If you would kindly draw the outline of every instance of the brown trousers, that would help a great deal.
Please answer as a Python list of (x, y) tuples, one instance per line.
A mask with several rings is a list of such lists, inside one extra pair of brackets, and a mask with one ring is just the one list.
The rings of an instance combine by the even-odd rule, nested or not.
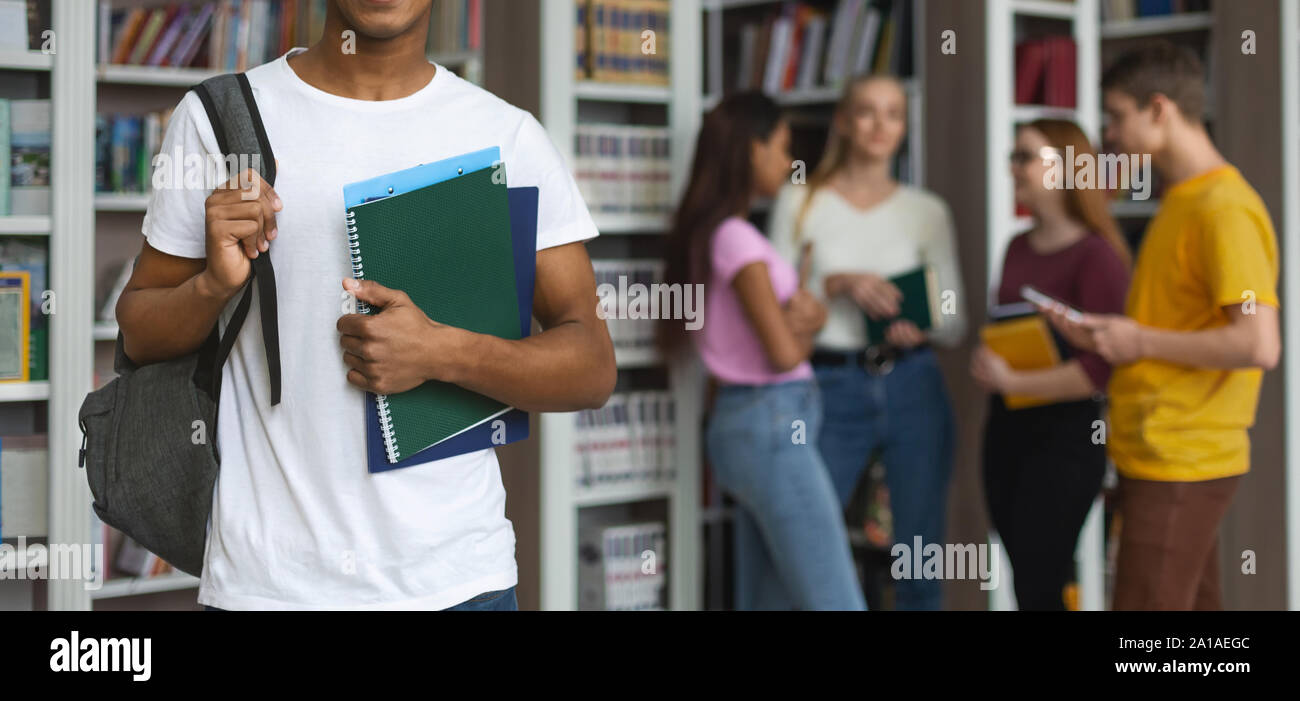
[(1237, 489), (1240, 475), (1226, 478), (1197, 482), (1169, 482), (1120, 478), (1119, 492), (1120, 538), (1113, 605), (1113, 610), (1218, 610), (1222, 609), (1218, 544), (1219, 525)]

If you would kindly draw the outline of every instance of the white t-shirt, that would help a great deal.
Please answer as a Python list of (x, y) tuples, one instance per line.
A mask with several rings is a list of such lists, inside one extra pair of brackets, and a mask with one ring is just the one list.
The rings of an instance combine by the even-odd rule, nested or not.
[[(221, 459), (198, 602), (226, 609), (441, 609), (517, 583), (514, 532), (505, 514), (505, 495), (495, 451), (488, 450), (378, 474), (367, 472), (363, 392), (348, 383), (336, 323), (343, 311), (342, 280), (351, 275), (344, 220), (343, 185), (491, 146), (500, 146), (509, 186), (539, 186), (538, 250), (597, 236), (595, 225), (560, 154), (535, 118), (439, 66), (427, 87), (395, 100), (366, 101), (329, 94), (306, 83), (289, 66), (285, 57), (306, 49), (294, 48), (288, 54), (247, 72), (278, 167), (274, 188), (284, 204), (277, 217), (278, 235), (271, 245), (277, 278), (283, 395), (280, 405), (272, 407), (256, 299), (224, 370), (217, 434)], [(142, 229), (152, 248), (187, 259), (205, 257), (204, 202), (211, 190), (175, 188), (153, 192)], [(174, 111), (162, 144), (162, 153), (216, 154), (218, 144), (199, 99), (190, 91)], [(239, 296), (221, 314), (223, 328)]]
[[(946, 317), (930, 336), (937, 345), (952, 347), (961, 343), (967, 326), (953, 217), (946, 203), (931, 192), (901, 183), (888, 198), (866, 211), (850, 204), (829, 185), (819, 188), (805, 218), (800, 237), (795, 238), (796, 219), (810, 188), (805, 185), (785, 185), (774, 204), (769, 226), (772, 243), (782, 257), (797, 266), (802, 242), (813, 241), (808, 289), (823, 297), (825, 277), (837, 272), (869, 272), (888, 278), (927, 263), (934, 267), (939, 290), (957, 292), (955, 314)], [(866, 321), (862, 310), (849, 298), (842, 296), (827, 300), (827, 321), (814, 342), (820, 348), (846, 351), (867, 347)]]

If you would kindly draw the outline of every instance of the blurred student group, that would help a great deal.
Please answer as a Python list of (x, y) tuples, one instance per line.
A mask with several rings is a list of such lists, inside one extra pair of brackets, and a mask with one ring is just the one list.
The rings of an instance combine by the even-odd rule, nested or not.
[[(874, 534), (892, 557), (893, 609), (940, 609), (947, 533), (946, 519), (957, 429), (968, 418), (954, 413), (934, 349), (971, 347), (967, 372), (989, 394), (981, 453), (984, 505), (1014, 574), (1014, 599), (1021, 610), (1073, 609), (1076, 544), (1111, 464), (1118, 476), (1118, 533), (1111, 607), (1118, 609), (1221, 609), (1218, 527), (1250, 462), (1249, 437), (1264, 372), (1278, 363), (1278, 248), (1270, 214), (1252, 185), (1217, 150), (1205, 126), (1205, 66), (1189, 48), (1153, 38), (1103, 65), (1100, 83), (1106, 152), (1100, 156), (1078, 123), (1044, 118), (1018, 124), (1005, 172), (1028, 228), (1007, 244), (991, 309), (963, 283), (958, 256), (960, 230), (943, 198), (897, 179), (894, 164), (909, 130), (907, 85), (883, 70), (846, 78), (818, 163), (791, 162), (792, 119), (770, 95), (783, 87), (759, 83), (727, 94), (703, 119), (688, 180), (671, 219), (665, 281), (705, 285), (704, 328), (687, 332), (681, 322), (661, 322), (657, 341), (664, 352), (697, 353), (714, 385), (703, 441), (713, 477), (735, 505), (732, 560), (734, 605), (741, 609), (868, 609), (843, 515), (869, 470), (884, 470), (868, 508), (887, 515)], [(1108, 208), (1115, 189), (1155, 177), (1164, 191), (1135, 251)], [(1017, 89), (1074, 96), (1073, 65), (1063, 88), (1049, 75), (1017, 76)], [(1022, 68), (1030, 51), (1051, 57), (1051, 41), (1017, 50)], [(761, 231), (753, 203), (772, 201)], [(1098, 169), (1108, 154), (1125, 154), (1123, 165)], [(910, 567), (939, 554), (933, 573)]]

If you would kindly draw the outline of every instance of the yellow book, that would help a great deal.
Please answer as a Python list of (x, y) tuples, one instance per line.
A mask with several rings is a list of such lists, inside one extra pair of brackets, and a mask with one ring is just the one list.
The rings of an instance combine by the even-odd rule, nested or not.
[(0, 271), (0, 340), (0, 382), (25, 382), (29, 380), (30, 310), (30, 273), (25, 271)]
[[(1047, 323), (1042, 316), (1036, 315), (991, 323), (981, 330), (981, 339), (992, 351), (1005, 360), (1013, 370), (1033, 370), (1054, 367), (1061, 362), (1060, 355)], [(1005, 395), (1004, 400), (1008, 409), (1018, 409), (1049, 404), (1052, 400), (1036, 397), (1017, 395)]]

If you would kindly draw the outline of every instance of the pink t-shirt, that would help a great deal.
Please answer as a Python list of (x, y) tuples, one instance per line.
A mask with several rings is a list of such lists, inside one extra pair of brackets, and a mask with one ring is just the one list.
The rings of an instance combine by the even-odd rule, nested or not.
[(779, 256), (763, 234), (747, 221), (736, 216), (723, 221), (714, 233), (711, 242), (711, 269), (706, 286), (703, 327), (691, 334), (704, 363), (713, 376), (724, 383), (756, 385), (772, 384), (814, 377), (811, 367), (806, 360), (788, 372), (780, 373), (774, 371), (731, 283), (735, 275), (744, 267), (755, 262), (766, 263), (771, 283), (777, 299), (784, 304), (798, 288), (798, 272)]

